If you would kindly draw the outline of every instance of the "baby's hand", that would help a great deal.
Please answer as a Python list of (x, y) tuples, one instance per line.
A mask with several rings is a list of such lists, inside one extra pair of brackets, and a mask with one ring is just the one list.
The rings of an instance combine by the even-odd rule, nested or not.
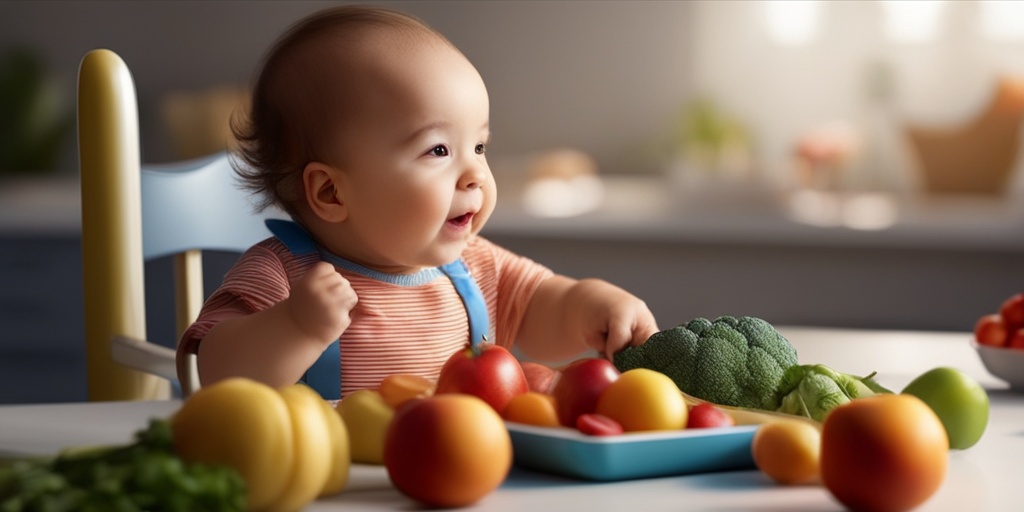
[(304, 334), (326, 343), (332, 342), (351, 325), (351, 312), (359, 300), (348, 280), (341, 276), (331, 264), (324, 262), (319, 262), (300, 278), (292, 283), (289, 297), (287, 301), (290, 316), (299, 330)]
[(571, 292), (573, 296), (570, 303), (576, 304), (583, 321), (584, 341), (588, 347), (598, 351), (611, 361), (615, 353), (628, 346), (643, 344), (652, 335), (659, 331), (654, 316), (644, 302), (631, 294), (607, 282), (591, 279), (578, 281)]

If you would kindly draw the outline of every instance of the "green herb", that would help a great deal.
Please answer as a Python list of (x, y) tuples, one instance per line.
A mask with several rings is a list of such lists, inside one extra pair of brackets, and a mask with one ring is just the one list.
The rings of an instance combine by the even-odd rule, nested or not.
[(0, 464), (0, 512), (52, 512), (77, 511), (132, 512), (245, 511), (245, 483), (234, 469), (185, 463), (174, 454), (169, 423), (165, 420), (153, 419), (147, 428), (136, 433), (136, 441), (128, 445), (67, 450), (54, 457), (13, 460)]

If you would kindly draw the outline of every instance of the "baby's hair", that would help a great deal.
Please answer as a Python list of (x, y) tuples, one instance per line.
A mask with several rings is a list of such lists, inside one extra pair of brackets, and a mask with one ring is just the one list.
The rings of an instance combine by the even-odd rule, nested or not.
[(301, 199), (301, 174), (307, 164), (314, 161), (331, 162), (330, 139), (340, 122), (327, 114), (339, 100), (328, 96), (344, 94), (326, 86), (326, 79), (331, 76), (332, 59), (344, 51), (338, 47), (358, 41), (364, 30), (372, 28), (393, 30), (397, 33), (427, 35), (451, 45), (446, 38), (415, 17), (397, 11), (375, 7), (350, 5), (319, 11), (299, 21), (279, 37), (264, 57), (256, 75), (250, 108), (245, 114), (238, 113), (231, 119), (231, 129), (238, 143), (231, 161), (243, 187), (256, 195), (259, 211), (275, 204), (295, 216), (295, 203)]

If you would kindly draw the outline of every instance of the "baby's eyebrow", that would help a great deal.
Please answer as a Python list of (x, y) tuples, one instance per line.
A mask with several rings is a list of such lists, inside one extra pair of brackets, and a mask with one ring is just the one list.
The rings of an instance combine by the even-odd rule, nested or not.
[(407, 141), (414, 141), (422, 137), (424, 134), (435, 131), (443, 131), (451, 126), (451, 123), (447, 121), (435, 121), (422, 126), (414, 131), (408, 138)]
[[(421, 138), (424, 134), (435, 131), (445, 131), (451, 127), (452, 123), (448, 121), (435, 121), (426, 124), (420, 127), (410, 134), (406, 141), (411, 142)], [(486, 133), (486, 137), (490, 138), (493, 132), (490, 128), (489, 121), (482, 124), (480, 129)]]

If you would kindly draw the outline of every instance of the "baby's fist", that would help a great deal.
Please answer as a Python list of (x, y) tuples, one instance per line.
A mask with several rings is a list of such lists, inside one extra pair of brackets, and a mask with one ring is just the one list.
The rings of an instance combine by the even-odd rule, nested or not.
[(290, 316), (300, 330), (312, 337), (325, 343), (333, 341), (351, 324), (351, 312), (357, 303), (358, 298), (351, 285), (330, 263), (319, 262), (304, 275), (292, 283), (288, 304)]

